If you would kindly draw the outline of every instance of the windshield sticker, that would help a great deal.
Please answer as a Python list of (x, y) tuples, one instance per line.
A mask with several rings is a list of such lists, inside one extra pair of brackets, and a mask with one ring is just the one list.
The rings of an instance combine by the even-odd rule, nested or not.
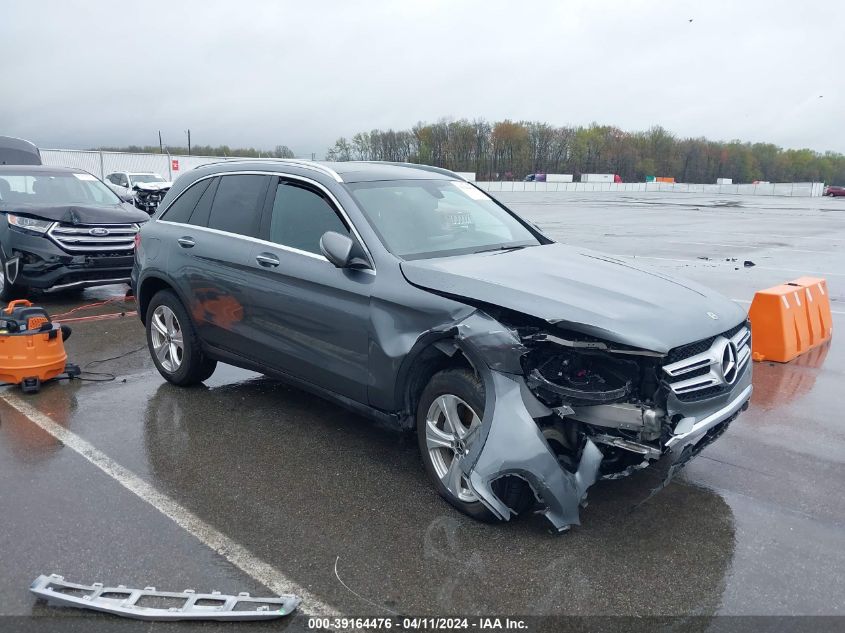
[(490, 198), (483, 192), (466, 182), (456, 181), (452, 181), (452, 184), (462, 192), (474, 200), (490, 200)]
[(97, 179), (96, 177), (90, 174), (84, 173), (75, 173), (73, 174), (77, 179), (85, 181), (96, 181)]

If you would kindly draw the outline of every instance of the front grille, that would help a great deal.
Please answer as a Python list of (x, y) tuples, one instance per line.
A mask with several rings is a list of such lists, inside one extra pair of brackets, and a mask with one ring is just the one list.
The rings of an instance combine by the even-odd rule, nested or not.
[(667, 354), (667, 361), (663, 366), (666, 382), (679, 400), (685, 401), (698, 400), (714, 396), (730, 390), (744, 370), (751, 358), (751, 333), (747, 323), (742, 323), (721, 334), (675, 348)]
[(108, 224), (86, 225), (57, 223), (48, 232), (49, 237), (64, 250), (74, 253), (107, 252), (131, 251), (134, 247), (134, 239), (140, 228), (137, 224)]
[(740, 324), (729, 330), (719, 335), (677, 347), (669, 351), (666, 358), (666, 364), (672, 364), (690, 357), (707, 351), (718, 336), (727, 338), (731, 338), (748, 325), (745, 322)]

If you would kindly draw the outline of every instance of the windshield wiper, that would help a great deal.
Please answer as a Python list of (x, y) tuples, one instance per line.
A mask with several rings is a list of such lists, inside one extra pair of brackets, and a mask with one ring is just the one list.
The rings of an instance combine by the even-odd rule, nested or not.
[(490, 248), (485, 248), (473, 251), (473, 253), (493, 252), (502, 251), (511, 251), (523, 249), (529, 245), (503, 245), (505, 244)]

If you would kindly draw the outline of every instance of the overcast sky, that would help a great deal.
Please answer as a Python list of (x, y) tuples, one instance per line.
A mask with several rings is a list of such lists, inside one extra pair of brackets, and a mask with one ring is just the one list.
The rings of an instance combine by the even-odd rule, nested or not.
[(336, 138), (375, 128), (404, 128), (443, 117), (542, 120), (558, 125), (597, 122), (637, 131), (658, 123), (679, 135), (772, 142), (785, 146), (845, 152), (845, 2), (754, 0), (521, 2), (442, 0), (379, 2), (373, 1), (147, 0), (132, 2), (3, 0), (0, 24), (0, 134), (26, 137), (42, 147), (92, 147), (102, 145), (157, 144), (159, 128), (166, 144), (185, 145), (185, 128), (191, 128), (193, 143), (268, 148), (285, 143), (299, 155), (323, 154)]

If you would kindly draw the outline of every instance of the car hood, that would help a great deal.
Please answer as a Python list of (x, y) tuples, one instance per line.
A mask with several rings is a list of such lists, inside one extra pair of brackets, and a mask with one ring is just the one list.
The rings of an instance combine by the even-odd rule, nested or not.
[(129, 204), (120, 203), (112, 205), (50, 205), (16, 204), (9, 207), (3, 207), (1, 211), (17, 213), (41, 219), (72, 224), (101, 224), (140, 223), (149, 220), (149, 215)]
[(134, 186), (135, 189), (145, 191), (156, 191), (165, 190), (171, 188), (173, 183), (171, 182), (151, 182), (147, 183), (136, 183)]
[(722, 333), (746, 319), (746, 312), (734, 302), (694, 282), (677, 278), (601, 253), (559, 244), (549, 244), (512, 251), (502, 251), (402, 262), (401, 269), (409, 282), (422, 288), (455, 298), (495, 305), (535, 317), (564, 328), (614, 342), (663, 353), (675, 347)]

